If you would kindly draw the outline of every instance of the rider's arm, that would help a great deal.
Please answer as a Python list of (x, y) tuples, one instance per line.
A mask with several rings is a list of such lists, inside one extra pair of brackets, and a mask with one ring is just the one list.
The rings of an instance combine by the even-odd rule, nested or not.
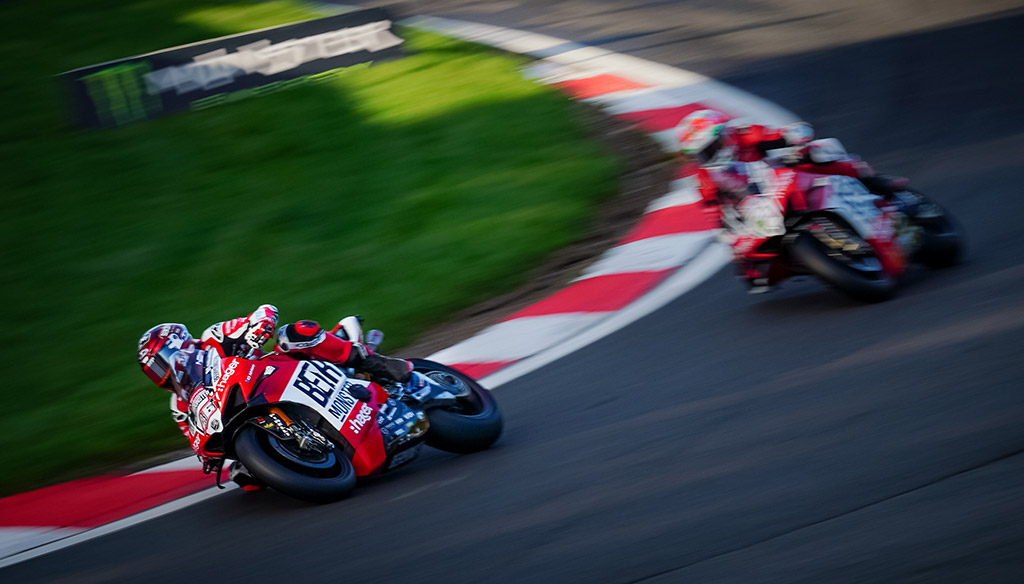
[(179, 397), (176, 393), (172, 392), (170, 400), (170, 408), (172, 417), (189, 444), (195, 451), (193, 430), (188, 423), (188, 418), (189, 414), (187, 402)]
[(204, 346), (214, 348), (223, 357), (237, 356), (245, 353), (251, 348), (258, 348), (273, 335), (277, 323), (278, 311), (273, 305), (265, 304), (259, 307), (250, 315), (214, 324), (209, 327), (202, 333), (201, 340)]

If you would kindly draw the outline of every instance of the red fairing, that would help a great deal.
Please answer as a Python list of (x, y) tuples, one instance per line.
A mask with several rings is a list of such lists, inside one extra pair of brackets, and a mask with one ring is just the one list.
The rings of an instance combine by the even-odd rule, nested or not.
[[(375, 383), (367, 385), (372, 397), (368, 402), (357, 401), (343, 419), (339, 432), (354, 449), (352, 460), (357, 476), (364, 476), (381, 471), (387, 458), (382, 435), (376, 419), (380, 406), (388, 397), (386, 391)], [(227, 379), (225, 389), (217, 393), (223, 401), (227, 389), (237, 382), (241, 384), (243, 394), (249, 402), (260, 396), (270, 403), (281, 402), (289, 383), (302, 361), (283, 355), (276, 355), (256, 361), (235, 359), (241, 363), (256, 365), (250, 374), (248, 367), (238, 366), (231, 377)], [(330, 409), (331, 405), (337, 398), (337, 392), (347, 392), (343, 387), (331, 393), (333, 397), (326, 407)], [(262, 377), (266, 377), (253, 394), (252, 386)]]
[(386, 392), (374, 382), (368, 386), (372, 395), (370, 402), (359, 402), (352, 410), (346, 418), (341, 429), (342, 435), (355, 449), (352, 460), (357, 476), (365, 476), (383, 470), (383, 466), (386, 460), (386, 453), (382, 435), (379, 427), (376, 422), (376, 417), (381, 405), (387, 398)]
[(857, 163), (853, 161), (836, 161), (831, 163), (817, 164), (811, 163), (801, 164), (794, 167), (796, 170), (807, 173), (815, 173), (823, 175), (842, 175), (855, 178), (859, 178), (861, 174)]

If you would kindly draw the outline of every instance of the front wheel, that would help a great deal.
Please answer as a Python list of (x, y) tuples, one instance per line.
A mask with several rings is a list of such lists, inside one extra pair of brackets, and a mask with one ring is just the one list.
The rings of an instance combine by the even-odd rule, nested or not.
[(488, 449), (499, 437), (503, 429), (502, 415), (492, 394), (471, 377), (455, 369), (439, 363), (421, 359), (412, 359), (415, 370), (422, 373), (441, 385), (450, 386), (456, 395), (461, 394), (453, 405), (425, 411), (430, 424), (425, 440), (427, 445), (450, 452), (459, 453), (470, 453)]
[(237, 433), (234, 446), (239, 460), (252, 475), (272, 488), (295, 498), (317, 503), (330, 502), (346, 498), (356, 486), (356, 474), (352, 464), (337, 447), (317, 450), (299, 448), (295, 440), (283, 440), (264, 430), (251, 424), (246, 424)]
[(884, 270), (879, 260), (874, 255), (864, 255), (853, 257), (832, 249), (813, 235), (805, 232), (798, 235), (789, 248), (792, 257), (825, 282), (832, 285), (852, 297), (865, 302), (879, 302), (890, 299), (895, 293), (896, 285), (895, 279)]

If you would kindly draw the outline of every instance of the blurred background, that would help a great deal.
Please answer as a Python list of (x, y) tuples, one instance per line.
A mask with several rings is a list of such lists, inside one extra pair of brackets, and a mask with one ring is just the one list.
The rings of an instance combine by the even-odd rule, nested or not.
[(166, 412), (168, 395), (148, 384), (135, 361), (137, 338), (160, 322), (182, 322), (197, 336), (210, 324), (247, 314), (262, 302), (278, 305), (283, 323), (309, 317), (329, 325), (352, 313), (388, 334), (385, 349), (396, 350), (458, 310), (522, 284), (527, 269), (580, 234), (594, 205), (615, 191), (616, 162), (588, 139), (564, 96), (521, 79), (521, 60), (415, 31), (405, 31), (408, 56), (393, 62), (348, 68), (329, 82), (109, 130), (89, 131), (73, 126), (55, 76), (63, 71), (234, 33), (323, 16), (331, 10), (295, 1), (158, 0), (77, 2), (70, 0), (41, 3), (18, 1), (0, 4), (0, 55), (2, 86), (2, 270), (4, 304), (13, 308), (5, 324), (9, 345), (4, 354), (6, 404), (19, 415), (0, 464), (7, 472), (0, 494), (59, 481), (185, 446)]

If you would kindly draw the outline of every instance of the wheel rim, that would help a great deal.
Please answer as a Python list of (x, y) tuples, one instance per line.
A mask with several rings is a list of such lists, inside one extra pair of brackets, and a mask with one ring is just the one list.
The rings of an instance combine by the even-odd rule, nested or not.
[(307, 475), (320, 477), (333, 475), (337, 468), (338, 464), (334, 449), (326, 450), (300, 449), (294, 440), (282, 440), (271, 434), (265, 432), (263, 438), (260, 442), (264, 444), (264, 448), (273, 458), (287, 467)]
[(469, 385), (461, 378), (455, 374), (444, 371), (430, 371), (423, 374), (430, 378), (430, 379), (447, 388), (457, 397), (455, 404), (451, 406), (442, 408), (447, 411), (451, 411), (465, 415), (474, 415), (483, 412), (483, 405), (474, 393)]

